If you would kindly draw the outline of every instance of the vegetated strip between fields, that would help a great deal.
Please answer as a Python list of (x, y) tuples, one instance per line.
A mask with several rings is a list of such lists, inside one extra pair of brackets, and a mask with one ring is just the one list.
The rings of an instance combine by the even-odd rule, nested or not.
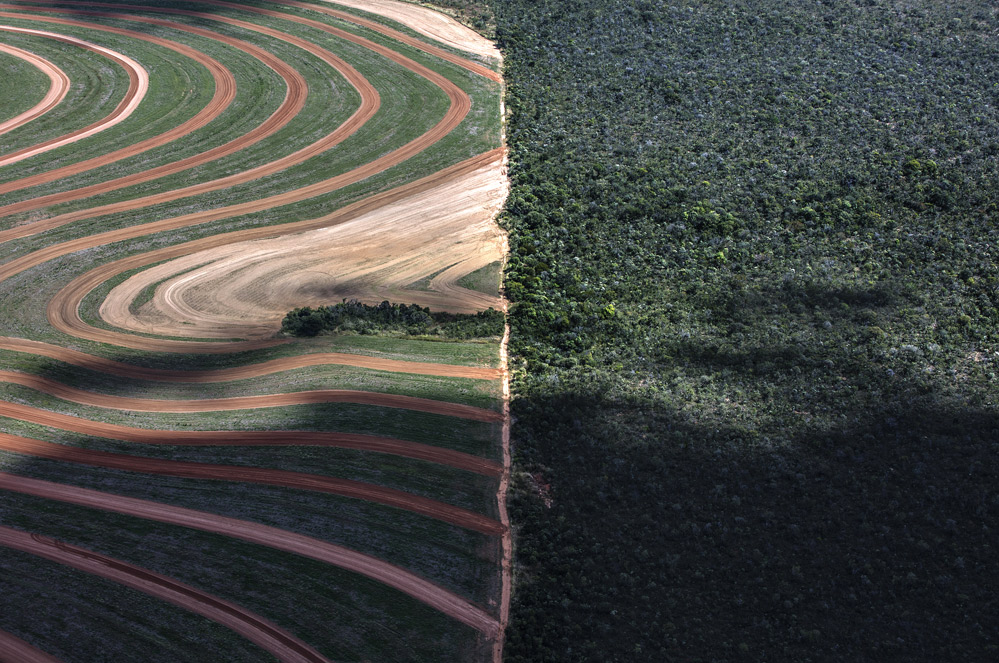
[[(110, 114), (97, 122), (60, 137), (20, 150), (0, 158), (0, 167), (11, 165), (42, 153), (47, 152), (106, 130), (126, 120), (136, 109), (148, 90), (149, 78), (144, 68), (132, 58), (95, 44), (73, 37), (35, 29), (10, 26), (0, 26), (0, 30), (5, 31), (42, 37), (88, 50), (103, 56), (119, 65), (128, 73), (129, 85), (123, 98)], [(1, 17), (19, 17), (11, 14), (0, 13)]]
[(185, 478), (260, 484), (339, 495), (401, 509), (485, 534), (495, 535), (503, 532), (504, 528), (498, 521), (472, 511), (403, 491), (360, 481), (275, 469), (167, 460), (92, 450), (0, 433), (0, 449), (41, 458), (133, 472)]
[[(212, 220), (266, 209), (327, 193), (375, 174), (416, 154), (445, 136), (463, 120), (471, 105), (470, 99), (459, 87), (443, 76), (387, 47), (320, 22), (286, 13), (237, 5), (230, 5), (242, 10), (303, 24), (359, 45), (383, 56), (419, 75), (441, 88), (449, 98), (451, 105), (445, 117), (430, 131), (383, 157), (339, 176), (295, 190), (260, 200), (234, 205), (214, 212), (227, 212), (221, 216), (212, 215)], [(40, 229), (48, 229), (101, 214), (121, 212), (204, 192), (197, 188), (212, 184), (207, 183), (189, 188), (130, 201), (124, 201), (86, 210), (55, 216), (44, 221)], [(129, 8), (217, 19), (215, 15), (171, 9), (161, 9), (130, 5), (109, 5), (118, 8)], [(114, 13), (81, 11), (76, 13), (120, 17)], [(157, 23), (162, 21), (129, 16), (129, 20)], [(48, 204), (64, 201), (54, 196)], [(57, 9), (42, 9), (38, 11), (60, 11)], [(231, 180), (223, 186), (239, 183)], [(472, 63), (465, 61), (465, 67), (470, 68)], [(33, 234), (38, 231), (18, 231)], [(268, 173), (260, 172), (255, 176), (262, 176)], [(246, 180), (255, 178), (251, 173)], [(10, 213), (1, 207), (0, 212)], [(6, 191), (0, 186), (0, 193)]]
[(223, 411), (269, 408), (294, 405), (329, 403), (350, 403), (411, 410), (489, 423), (502, 421), (502, 414), (492, 410), (462, 404), (417, 397), (353, 390), (328, 389), (211, 399), (168, 400), (132, 398), (95, 393), (69, 386), (45, 377), (0, 369), (0, 382), (19, 384), (74, 403), (110, 409), (146, 412), (181, 413)]
[(363, 434), (317, 431), (185, 431), (136, 428), (85, 419), (0, 400), (0, 416), (85, 435), (149, 445), (208, 446), (325, 446), (383, 453), (431, 462), (487, 476), (499, 476), (504, 469), (500, 463), (474, 455), (440, 447), (393, 438)]
[(60, 68), (40, 56), (25, 50), (5, 44), (0, 44), (0, 51), (24, 61), (38, 69), (50, 79), (50, 86), (44, 97), (33, 107), (5, 121), (0, 123), (0, 135), (7, 133), (40, 117), (59, 105), (63, 100), (68, 92), (70, 85), (70, 79)]
[(502, 369), (381, 358), (347, 353), (327, 352), (285, 357), (233, 368), (188, 371), (148, 368), (120, 362), (41, 342), (9, 337), (0, 337), (0, 350), (10, 350), (49, 358), (78, 367), (124, 378), (173, 383), (215, 383), (247, 379), (306, 367), (326, 365), (340, 365), (395, 373), (488, 380), (501, 379)]
[[(230, 71), (215, 59), (187, 45), (135, 31), (92, 23), (4, 11), (0, 13), (0, 18), (15, 18), (59, 25), (78, 27), (109, 33), (154, 44), (175, 52), (204, 66), (212, 76), (214, 84), (213, 97), (195, 116), (167, 132), (102, 156), (16, 180), (0, 185), (0, 194), (8, 193), (65, 177), (141, 153), (158, 146), (164, 145), (207, 125), (229, 107), (236, 95), (236, 81)], [(0, 208), (0, 217), (12, 213), (17, 210), (11, 205)], [(0, 4), (1, 9), (25, 9), (17, 5)]]
[(210, 532), (296, 554), (358, 573), (398, 590), (447, 615), (491, 637), (497, 634), (497, 622), (490, 615), (457, 595), (406, 570), (377, 558), (331, 543), (293, 532), (257, 523), (155, 502), (8, 474), (0, 471), (0, 488), (44, 498)]
[[(303, 162), (335, 146), (353, 134), (376, 114), (380, 106), (380, 97), (376, 89), (351, 65), (327, 50), (299, 37), (264, 26), (208, 13), (149, 7), (142, 10), (214, 20), (270, 36), (303, 49), (325, 62), (339, 72), (361, 96), (361, 105), (344, 123), (318, 141), (281, 158), (233, 175), (121, 203), (95, 207), (16, 227), (0, 233), (0, 241), (31, 235), (75, 221), (110, 213), (136, 209), (222, 189), (269, 175)], [(260, 54), (266, 52), (254, 46), (217, 33), (218, 40), (244, 50), (276, 71), (285, 81), (289, 90), (282, 106), (263, 123), (228, 143), (188, 158), (110, 181), (14, 203), (0, 208), (0, 216), (28, 211), (104, 193), (180, 172), (229, 155), (246, 148), (276, 133), (300, 112), (308, 96), (308, 87), (302, 75), (269, 53), (266, 60)], [(157, 24), (166, 22), (104, 12), (76, 10), (74, 14), (119, 18)], [(75, 165), (38, 175), (48, 181), (79, 172)], [(91, 6), (113, 6), (106, 3), (67, 3)], [(23, 180), (15, 183), (18, 190), (29, 186)], [(106, 165), (105, 157), (98, 157), (90, 161)], [(186, 31), (201, 34), (193, 29), (185, 29), (183, 24), (173, 24)], [(61, 11), (55, 8), (38, 11)], [(193, 127), (182, 135), (200, 127)]]
[[(183, 170), (234, 153), (267, 137), (281, 129), (301, 111), (308, 94), (308, 84), (299, 72), (279, 58), (254, 44), (219, 33), (177, 22), (108, 12), (72, 10), (72, 14), (123, 20), (168, 28), (213, 40), (241, 50), (275, 72), (286, 84), (286, 94), (281, 106), (262, 123), (233, 141), (187, 159), (105, 183), (100, 183), (81, 189), (46, 196), (44, 205), (33, 199), (0, 208), (0, 215), (29, 210), (112, 190)], [(130, 157), (176, 140), (216, 119), (224, 108), (210, 105), (193, 118), (167, 132), (111, 153), (1, 185), (0, 194), (14, 191), (54, 181)], [(4, 13), (0, 16), (12, 16), (61, 25), (78, 26), (111, 32), (115, 29), (76, 20)], [(216, 97), (228, 97), (227, 106), (235, 95), (235, 80), (230, 88), (216, 89)], [(279, 39), (293, 43), (284, 33), (245, 23), (263, 34), (275, 33)], [(60, 9), (31, 7), (34, 12), (64, 12)], [(152, 44), (155, 39), (125, 30)], [(237, 25), (244, 22), (219, 20)], [(0, 4), (0, 8), (20, 6)], [(215, 18), (205, 14), (203, 18)]]
[(224, 625), (250, 640), (282, 661), (308, 663), (332, 663), (308, 645), (269, 621), (246, 609), (158, 573), (76, 546), (71, 545), (43, 536), (0, 526), (0, 545), (38, 556), (118, 583), (166, 601)]

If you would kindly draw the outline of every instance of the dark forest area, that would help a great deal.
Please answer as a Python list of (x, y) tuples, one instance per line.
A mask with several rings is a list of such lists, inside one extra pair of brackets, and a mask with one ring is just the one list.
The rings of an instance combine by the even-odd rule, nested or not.
[(999, 657), (999, 413), (996, 402), (999, 361), (999, 12), (989, 2), (720, 0), (685, 3), (649, 0), (492, 0), (497, 40), (504, 51), (512, 191), (502, 218), (512, 246), (504, 287), (512, 303), (515, 594), (505, 656), (510, 663), (644, 661), (991, 661)]

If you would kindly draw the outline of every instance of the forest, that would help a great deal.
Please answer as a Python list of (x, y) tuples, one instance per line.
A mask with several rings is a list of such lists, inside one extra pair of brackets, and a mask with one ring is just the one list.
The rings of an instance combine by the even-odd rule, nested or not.
[(504, 290), (510, 301), (514, 473), (510, 505), (515, 534), (515, 588), (505, 656), (510, 663), (645, 661), (981, 661), (999, 658), (999, 491), (999, 272), (999, 13), (993, 4), (973, 1), (792, 0), (491, 0), (497, 39), (504, 53), (512, 189), (501, 222), (511, 236)]
[(282, 321), (281, 332), (285, 335), (307, 337), (339, 333), (352, 333), (364, 335), (383, 334), (438, 337), (443, 339), (460, 340), (490, 337), (501, 338), (504, 333), (504, 314), (491, 308), (472, 314), (449, 313), (441, 311), (435, 312), (415, 304), (401, 304), (384, 301), (377, 305), (366, 305), (354, 299), (344, 300), (340, 303), (322, 306), (297, 308), (288, 313)]

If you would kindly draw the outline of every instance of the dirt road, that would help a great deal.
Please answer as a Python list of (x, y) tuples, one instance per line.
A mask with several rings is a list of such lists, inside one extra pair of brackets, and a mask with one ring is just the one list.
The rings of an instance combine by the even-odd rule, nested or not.
[[(126, 70), (129, 78), (129, 86), (123, 98), (112, 112), (104, 118), (92, 124), (62, 136), (20, 150), (0, 158), (0, 167), (4, 167), (100, 133), (122, 122), (132, 115), (148, 91), (149, 79), (147, 72), (138, 62), (124, 55), (98, 45), (76, 38), (41, 30), (8, 26), (0, 26), (0, 30), (43, 37), (94, 52), (110, 60)], [(14, 14), (0, 13), (0, 18), (20, 17)]]
[[(484, 206), (478, 214), (455, 215), (437, 233), (479, 253), (446, 253), (442, 244), (427, 244), (438, 264), (398, 253), (384, 265), (403, 287), (408, 276), (440, 272), (430, 284), (440, 298), (475, 309), (489, 299), (458, 287), (458, 278), (499, 258), (487, 240), (450, 230), (466, 224), (492, 223), (494, 201), (506, 193), (482, 184), (491, 178), (502, 180), (502, 148), (475, 156), (434, 174), (314, 218), (279, 226), (250, 228), (191, 241), (101, 264), (74, 278), (45, 305), (54, 329), (79, 338), (155, 352), (229, 353), (286, 343), (273, 337), (273, 319), (239, 327), (238, 342), (153, 338), (87, 325), (78, 314), (81, 301), (95, 287), (126, 272), (185, 257), (198, 262), (204, 251), (216, 265), (190, 281), (193, 289), (167, 288), (153, 300), (166, 321), (152, 329), (155, 334), (185, 336), (176, 320), (261, 318), (261, 308), (230, 310), (190, 307), (191, 296), (222, 279), (218, 300), (236, 301), (234, 293), (254, 290), (231, 279), (221, 258), (254, 263), (263, 282), (295, 260), (266, 268), (256, 245), (244, 254), (241, 243), (280, 240), (287, 256), (318, 248), (315, 231), (354, 224), (338, 238), (374, 242), (375, 233), (362, 229), (397, 222), (397, 239), (410, 226), (414, 238), (431, 236), (429, 221), (449, 212), (430, 203), (468, 196), (467, 209)], [(0, 216), (31, 212), (172, 175), (248, 147), (281, 129), (304, 108), (308, 90), (302, 75), (263, 48), (202, 28), (212, 20), (252, 31), (306, 50), (340, 72), (359, 93), (362, 103), (346, 123), (306, 146), (254, 168), (166, 192), (64, 214), (0, 231), (0, 243), (102, 215), (153, 209), (156, 205), (229, 187), (278, 172), (336, 146), (359, 129), (379, 109), (380, 95), (358, 72), (323, 46), (276, 29), (233, 18), (228, 14), (106, 3), (59, 2), (60, 7), (31, 8), (31, 12), (62, 13), (70, 6), (75, 19), (0, 12), (2, 16), (104, 31), (153, 43), (206, 66), (216, 84), (212, 99), (186, 122), (160, 134), (96, 157), (0, 185), (0, 195), (56, 181), (174, 141), (214, 121), (235, 99), (236, 81), (223, 65), (186, 46), (148, 34), (152, 28), (177, 29), (237, 48), (276, 72), (286, 84), (286, 97), (278, 110), (235, 140), (177, 161), (74, 190), (53, 193), (0, 207)], [(497, 82), (501, 76), (485, 65), (340, 9), (291, 1), (272, 3), (289, 11), (209, 0), (205, 4), (295, 23), (371, 50), (438, 86), (448, 98), (449, 108), (429, 131), (353, 170), (299, 188), (218, 208), (154, 220), (50, 245), (0, 265), (0, 282), (68, 254), (117, 242), (272, 209), (336, 191), (408, 160), (448, 135), (468, 117), (472, 99), (452, 81), (382, 42), (385, 36)], [(355, 571), (395, 588), (478, 630), (492, 644), (500, 639), (501, 624), (483, 609), (405, 570), (342, 547), (273, 528), (141, 500), (0, 474), (0, 488), (213, 532), (299, 554)], [(508, 541), (508, 525), (478, 513), (376, 484), (286, 470), (170, 460), (92, 450), (0, 433), (0, 448), (20, 454), (127, 471), (217, 481), (238, 481), (324, 492), (400, 508)], [(386, 453), (438, 463), (492, 477), (503, 475), (505, 466), (495, 461), (438, 447), (378, 436), (316, 431), (188, 431), (150, 430), (89, 420), (0, 400), (0, 415), (67, 431), (140, 444), (224, 446), (332, 446)], [(326, 660), (306, 645), (249, 612), (166, 577), (99, 554), (6, 528), (0, 528), (0, 545), (21, 549), (137, 588), (230, 626), (283, 660)], [(72, 402), (109, 409), (169, 413), (226, 411), (305, 404), (346, 402), (407, 409), (492, 423), (505, 420), (503, 413), (456, 403), (353, 390), (319, 390), (213, 399), (164, 400), (111, 396), (73, 387), (45, 377), (0, 370), (0, 381), (22, 385)], [(448, 377), (500, 379), (499, 369), (402, 361), (337, 353), (306, 354), (220, 370), (185, 371), (144, 368), (28, 339), (0, 338), (0, 350), (24, 352), (125, 378), (192, 384), (232, 381), (325, 364)], [(378, 0), (372, 9), (491, 63), (500, 61), (487, 43), (423, 11)], [(374, 41), (293, 12), (303, 9), (347, 21), (382, 35)], [(143, 23), (149, 30), (127, 30), (77, 20), (88, 16), (98, 20), (110, 17)], [(128, 310), (136, 289), (108, 297), (101, 314)], [(128, 15), (130, 9), (192, 18), (199, 27), (170, 20)], [(133, 80), (123, 105), (137, 105), (147, 81)], [(204, 322), (205, 339), (231, 329)], [(57, 73), (50, 71), (49, 109), (54, 105)], [(290, 291), (287, 309), (301, 304)], [(392, 233), (384, 233), (387, 251), (392, 251)], [(126, 68), (133, 79), (145, 71)], [(18, 5), (0, 5), (0, 9), (28, 9)]]
[(28, 51), (4, 44), (0, 44), (0, 51), (25, 61), (38, 69), (50, 79), (50, 86), (43, 98), (33, 107), (5, 121), (0, 123), (0, 135), (7, 133), (36, 119), (56, 107), (65, 97), (69, 90), (70, 82), (68, 77), (63, 71), (47, 60)]
[(0, 545), (38, 556), (127, 586), (206, 617), (230, 628), (283, 661), (300, 663), (332, 663), (312, 648), (287, 632), (259, 616), (231, 602), (223, 600), (168, 577), (122, 561), (46, 537), (6, 527), (0, 525)]
[(32, 646), (13, 635), (4, 631), (0, 631), (0, 663), (61, 663), (58, 659)]
[(196, 479), (253, 483), (326, 493), (363, 500), (405, 510), (485, 534), (495, 535), (503, 532), (504, 528), (498, 521), (468, 510), (417, 495), (364, 482), (275, 469), (165, 460), (90, 450), (0, 433), (0, 449), (48, 459), (132, 472)]
[(401, 568), (351, 549), (292, 532), (256, 523), (154, 502), (12, 475), (0, 472), (0, 488), (36, 496), (220, 534), (297, 554), (359, 573), (396, 589), (490, 636), (496, 636), (497, 620), (466, 600)]
[(79, 434), (150, 445), (207, 446), (323, 446), (365, 450), (428, 461), (488, 476), (499, 476), (503, 469), (502, 464), (477, 456), (435, 446), (380, 436), (319, 431), (184, 431), (136, 428), (85, 419), (34, 408), (26, 405), (0, 401), (0, 415)]

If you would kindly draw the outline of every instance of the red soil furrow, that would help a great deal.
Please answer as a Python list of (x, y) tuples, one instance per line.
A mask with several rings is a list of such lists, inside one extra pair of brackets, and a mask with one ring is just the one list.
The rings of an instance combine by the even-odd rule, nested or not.
[(5, 631), (0, 631), (0, 663), (61, 663), (58, 659), (32, 646), (19, 638)]
[[(380, 106), (380, 98), (376, 89), (350, 65), (330, 52), (303, 39), (263, 26), (207, 13), (150, 7), (141, 7), (147, 11), (189, 16), (222, 22), (271, 36), (306, 50), (336, 69), (361, 95), (361, 104), (348, 120), (322, 139), (279, 159), (233, 175), (113, 205), (100, 206), (62, 215), (0, 233), (0, 242), (37, 233), (72, 222), (109, 213), (131, 210), (218, 190), (275, 173), (307, 160), (335, 146), (354, 133), (376, 113)], [(52, 194), (0, 207), (0, 216), (37, 209), (123, 188), (182, 171), (223, 157), (250, 146), (281, 128), (291, 118), (285, 113), (273, 115), (263, 124), (229, 143), (192, 157), (113, 180), (69, 191)], [(136, 6), (69, 2), (60, 4), (96, 6), (114, 6), (123, 9), (140, 9)], [(75, 10), (75, 14), (106, 16), (106, 12)], [(294, 101), (300, 108), (304, 104), (305, 94)], [(61, 11), (55, 8), (38, 11)], [(290, 96), (284, 103), (292, 103)]]
[(341, 546), (292, 532), (256, 523), (130, 497), (0, 473), (0, 490), (7, 490), (49, 499), (219, 534), (303, 556), (355, 572), (398, 590), (451, 617), (491, 637), (496, 637), (497, 624), (495, 619), (466, 600), (395, 565)]
[[(278, 131), (297, 115), (304, 105), (308, 92), (307, 82), (297, 71), (269, 52), (251, 43), (201, 28), (165, 20), (140, 17), (130, 17), (108, 12), (77, 11), (73, 13), (106, 18), (126, 18), (130, 21), (169, 28), (221, 42), (245, 52), (276, 72), (284, 80), (287, 90), (282, 105), (261, 124), (230, 142), (203, 153), (141, 173), (132, 174), (110, 184), (101, 183), (78, 190), (46, 197), (49, 205), (112, 190), (177, 172), (226, 156), (255, 143)], [(161, 134), (103, 155), (0, 185), (0, 195), (65, 178), (133, 156), (176, 140), (206, 125), (217, 117), (231, 102), (235, 95), (236, 85), (230, 74), (229, 82), (216, 77), (216, 99), (191, 119)], [(36, 21), (64, 25), (80, 25), (120, 34), (119, 30), (73, 20), (31, 15), (19, 15)], [(0, 207), (0, 216), (37, 208), (42, 205), (28, 201)], [(172, 49), (185, 55), (199, 52), (176, 43)], [(140, 37), (147, 41), (164, 45), (172, 42), (150, 37)], [(47, 8), (30, 8), (39, 12), (56, 12), (61, 10)], [(197, 61), (208, 60), (207, 56), (198, 53)], [(0, 8), (24, 7), (0, 4)], [(132, 35), (142, 35), (136, 32), (121, 30)], [(0, 16), (15, 16), (4, 11)]]
[[(147, 229), (139, 234), (154, 232), (161, 223), (166, 228), (178, 228), (261, 211), (328, 193), (375, 175), (419, 153), (445, 136), (463, 120), (472, 104), (467, 94), (447, 78), (387, 47), (319, 22), (279, 12), (240, 6), (244, 10), (285, 19), (313, 27), (366, 48), (381, 55), (419, 75), (441, 88), (449, 98), (450, 106), (443, 119), (429, 131), (403, 146), (375, 160), (338, 176), (293, 190), (262, 199), (186, 215), (133, 227), (137, 229)], [(131, 210), (130, 201), (101, 207), (102, 213), (107, 214)], [(71, 213), (64, 219), (61, 214), (46, 221), (50, 228), (81, 218)]]
[[(116, 63), (127, 72), (129, 79), (129, 86), (123, 98), (110, 114), (94, 123), (65, 135), (19, 150), (0, 158), (0, 167), (11, 165), (42, 153), (47, 152), (113, 127), (128, 118), (136, 109), (148, 90), (148, 75), (142, 67), (132, 59), (108, 49), (77, 38), (33, 29), (8, 26), (1, 26), (4, 31), (36, 35), (91, 51)], [(4, 17), (18, 17), (18, 15), (3, 13)]]
[(0, 526), (0, 545), (38, 556), (118, 583), (145, 593), (206, 617), (233, 630), (281, 660), (290, 663), (331, 663), (327, 659), (299, 639), (251, 611), (163, 575), (83, 548), (66, 544), (50, 538), (6, 527)]
[(411, 410), (484, 422), (497, 422), (502, 420), (502, 415), (494, 411), (466, 405), (415, 397), (353, 390), (316, 390), (214, 399), (168, 400), (133, 398), (95, 393), (71, 387), (41, 376), (9, 371), (0, 370), (0, 382), (19, 384), (74, 403), (104, 408), (150, 412), (175, 413), (207, 412), (265, 408), (305, 404), (342, 403), (362, 404)]
[(155, 430), (122, 426), (65, 415), (5, 401), (0, 401), (0, 416), (85, 435), (151, 445), (206, 446), (325, 446), (354, 449), (394, 455), (437, 463), (487, 476), (499, 476), (503, 470), (502, 464), (481, 457), (444, 448), (391, 438), (371, 435), (330, 432), (282, 430), (272, 431), (193, 431)]
[(24, 60), (44, 73), (50, 79), (50, 87), (45, 96), (35, 106), (12, 118), (0, 123), (0, 136), (36, 119), (56, 107), (65, 97), (69, 89), (70, 80), (64, 72), (49, 61), (26, 50), (0, 43), (0, 51)]
[(501, 379), (502, 369), (390, 359), (345, 353), (315, 353), (281, 358), (233, 368), (191, 371), (148, 368), (120, 362), (41, 342), (9, 337), (0, 337), (0, 350), (8, 350), (41, 356), (83, 368), (125, 378), (174, 383), (213, 383), (248, 379), (301, 368), (326, 365), (341, 365), (388, 372), (485, 380)]
[[(330, 8), (307, 3), (288, 0), (275, 0), (276, 4), (306, 9), (338, 18), (375, 31), (461, 67), (495, 82), (501, 82), (502, 78), (500, 74), (484, 66), (443, 49), (395, 30), (384, 25), (352, 14)], [(207, 4), (222, 6), (244, 8), (235, 3), (210, 0), (206, 0)]]
[[(50, 300), (47, 310), (49, 322), (58, 330), (77, 337), (129, 348), (152, 351), (208, 354), (237, 352), (268, 347), (286, 342), (276, 339), (225, 343), (182, 341), (141, 337), (88, 325), (79, 317), (78, 308), (86, 294), (114, 275), (164, 260), (239, 241), (282, 236), (343, 223), (380, 207), (433, 188), (453, 179), (460, 179), (503, 156), (503, 148), (497, 148), (416, 181), (364, 199), (319, 218), (277, 226), (260, 227), (216, 235), (133, 256), (99, 266), (74, 279)], [(151, 223), (139, 228), (126, 228), (43, 248), (33, 253), (0, 266), (0, 282), (23, 270), (75, 251), (134, 236)]]
[(358, 499), (408, 511), (482, 533), (491, 535), (502, 534), (504, 528), (498, 521), (472, 511), (403, 491), (364, 482), (305, 473), (274, 469), (167, 460), (90, 450), (0, 433), (0, 449), (46, 459), (139, 473), (205, 480), (216, 480), (259, 484), (325, 493)]

